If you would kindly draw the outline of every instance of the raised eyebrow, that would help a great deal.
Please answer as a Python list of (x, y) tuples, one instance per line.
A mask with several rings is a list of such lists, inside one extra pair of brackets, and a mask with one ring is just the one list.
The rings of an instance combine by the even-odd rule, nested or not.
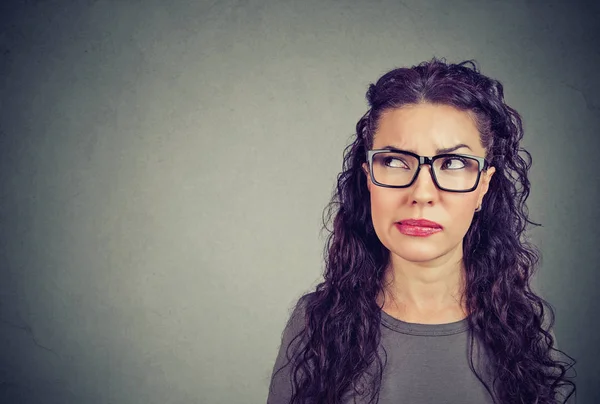
[[(472, 149), (467, 145), (462, 143), (448, 148), (439, 148), (436, 150), (436, 154), (443, 154), (450, 153), (457, 150), (461, 148), (466, 148), (472, 151)], [(388, 146), (383, 147), (383, 149), (390, 149), (394, 150), (403, 151), (402, 150), (411, 152), (417, 154), (415, 151), (408, 149), (404, 149), (390, 145), (386, 145)]]
[(443, 154), (450, 153), (457, 150), (458, 149), (462, 148), (466, 148), (472, 151), (472, 149), (467, 145), (462, 143), (448, 148), (441, 148), (436, 150), (436, 154)]

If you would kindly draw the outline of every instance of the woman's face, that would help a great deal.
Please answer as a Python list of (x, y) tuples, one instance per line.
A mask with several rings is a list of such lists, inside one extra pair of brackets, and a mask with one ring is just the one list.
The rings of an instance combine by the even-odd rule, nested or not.
[[(481, 204), (494, 170), (493, 166), (482, 172), (477, 188), (473, 191), (465, 193), (448, 192), (438, 189), (432, 179), (429, 165), (423, 165), (415, 182), (408, 188), (388, 188), (374, 185), (369, 175), (367, 183), (370, 194), (372, 220), (375, 231), (383, 245), (392, 253), (404, 260), (425, 263), (456, 254), (462, 258), (462, 240), (469, 228), (477, 207)], [(374, 138), (373, 149), (384, 149), (390, 147), (413, 152), (419, 155), (431, 157), (437, 155), (439, 149), (447, 149), (460, 144), (466, 145), (451, 152), (485, 157), (485, 150), (480, 143), (480, 136), (475, 123), (468, 113), (446, 105), (436, 105), (426, 103), (410, 105), (385, 112), (380, 118)], [(406, 231), (398, 223), (409, 219), (426, 219), (437, 223), (442, 226), (442, 230), (427, 236), (418, 236)], [(365, 162), (363, 169), (368, 173), (368, 166)]]

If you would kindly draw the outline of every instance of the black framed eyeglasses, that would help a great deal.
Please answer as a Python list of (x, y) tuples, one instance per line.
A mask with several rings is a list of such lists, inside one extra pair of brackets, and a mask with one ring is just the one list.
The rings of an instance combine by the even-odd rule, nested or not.
[(367, 157), (371, 179), (373, 183), (381, 187), (398, 188), (405, 188), (411, 186), (417, 177), (423, 164), (430, 165), (432, 178), (435, 184), (439, 189), (450, 192), (472, 192), (477, 188), (482, 171), (487, 169), (490, 165), (486, 158), (465, 154), (442, 154), (431, 157), (421, 156), (411, 152), (394, 149), (367, 150)]

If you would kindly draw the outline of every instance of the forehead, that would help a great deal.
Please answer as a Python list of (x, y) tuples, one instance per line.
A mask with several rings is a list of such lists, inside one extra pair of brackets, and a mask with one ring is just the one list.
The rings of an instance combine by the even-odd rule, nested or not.
[(374, 138), (373, 149), (392, 146), (422, 154), (431, 154), (438, 149), (451, 147), (458, 144), (463, 143), (469, 146), (473, 152), (484, 152), (480, 139), (480, 135), (474, 120), (468, 112), (446, 105), (424, 103), (405, 106), (401, 108), (386, 111), (380, 117)]

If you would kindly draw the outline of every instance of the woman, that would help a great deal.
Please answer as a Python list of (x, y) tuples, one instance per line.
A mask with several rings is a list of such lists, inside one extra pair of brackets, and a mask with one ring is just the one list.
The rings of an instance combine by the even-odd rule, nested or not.
[(502, 84), (479, 73), (474, 63), (449, 64), (436, 58), (417, 66), (392, 70), (367, 89), (369, 111), (358, 121), (356, 139), (345, 149), (343, 171), (338, 177), (337, 188), (326, 212), (334, 224), (327, 242), (324, 281), (299, 300), (285, 330), (271, 381), (268, 404), (299, 403), (528, 403), (557, 403), (574, 396), (575, 384), (565, 376), (574, 363), (561, 362), (553, 335), (554, 313), (550, 305), (530, 290), (530, 280), (540, 256), (535, 247), (525, 240), (525, 228), (530, 221), (525, 203), (530, 187), (527, 172), (532, 162), (529, 153), (518, 146), (523, 134), (520, 115), (504, 102)]

